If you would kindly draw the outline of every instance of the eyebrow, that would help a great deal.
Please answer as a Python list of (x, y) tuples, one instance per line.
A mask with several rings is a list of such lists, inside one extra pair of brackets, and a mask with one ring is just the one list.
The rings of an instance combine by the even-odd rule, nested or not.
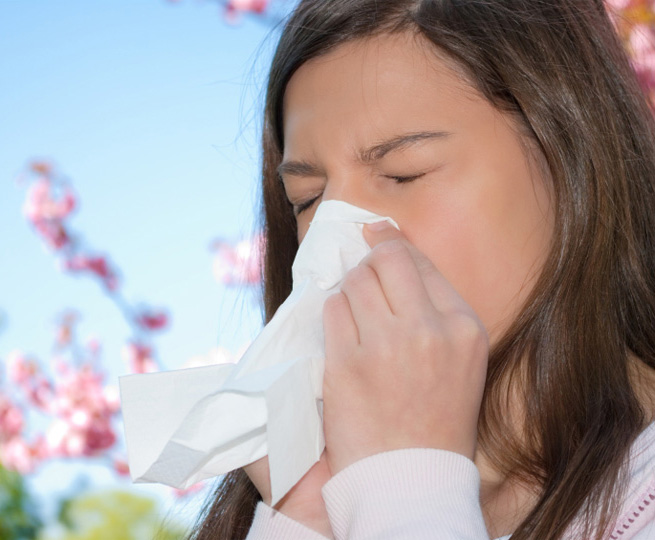
[[(367, 164), (380, 160), (391, 151), (398, 150), (425, 140), (444, 140), (453, 134), (451, 132), (441, 131), (424, 131), (405, 134), (393, 137), (390, 139), (376, 143), (373, 146), (357, 151), (357, 157), (360, 162)], [(306, 161), (288, 161), (280, 164), (277, 168), (277, 172), (280, 178), (285, 174), (299, 176), (320, 176), (322, 173), (319, 168), (315, 165)]]

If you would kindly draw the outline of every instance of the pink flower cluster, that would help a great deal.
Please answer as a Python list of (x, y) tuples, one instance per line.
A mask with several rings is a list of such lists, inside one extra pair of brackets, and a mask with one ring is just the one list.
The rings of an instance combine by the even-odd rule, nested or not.
[(24, 474), (32, 471), (37, 463), (47, 454), (43, 437), (39, 437), (31, 444), (24, 440), (22, 436), (24, 425), (24, 417), (22, 409), (5, 395), (0, 393), (0, 461), (7, 467)]
[[(64, 220), (75, 208), (75, 198), (73, 192), (66, 188), (58, 198), (55, 194), (48, 176), (43, 175), (32, 185), (23, 209), (24, 214), (50, 247), (56, 250), (61, 249), (69, 245), (71, 241), (63, 224)], [(49, 170), (44, 164), (34, 164), (34, 170), (47, 171)]]
[(250, 12), (258, 14), (261, 14), (265, 11), (269, 4), (269, 0), (228, 0), (226, 7), (226, 12), (229, 14), (233, 14), (246, 12)]
[(234, 244), (221, 240), (215, 240), (210, 247), (214, 254), (213, 271), (215, 279), (220, 283), (230, 286), (241, 285), (251, 285), (261, 283), (261, 268), (264, 252), (264, 236), (260, 234), (249, 240), (244, 240)]
[(74, 369), (62, 361), (57, 361), (57, 377), (53, 382), (43, 373), (37, 362), (19, 351), (13, 351), (7, 359), (6, 376), (14, 392), (19, 391), (25, 404), (51, 418), (47, 431), (36, 435), (31, 443), (27, 441), (24, 432), (24, 413), (17, 401), (10, 398), (6, 390), (0, 391), (0, 459), (4, 466), (26, 474), (32, 472), (43, 460), (65, 457), (99, 456), (115, 444), (116, 436), (111, 419), (118, 413), (120, 408), (117, 389), (104, 385), (104, 376), (93, 368), (92, 364), (86, 362)]
[(655, 90), (655, 34), (653, 26), (644, 24), (636, 24), (628, 38), (628, 45), (631, 52), (632, 62), (642, 86), (652, 97)]
[(134, 342), (130, 342), (123, 347), (122, 354), (124, 360), (128, 366), (131, 373), (148, 373), (158, 371), (157, 366), (152, 356), (152, 349), (146, 345)]
[[(27, 475), (41, 463), (52, 458), (104, 458), (118, 475), (129, 475), (129, 469), (125, 457), (112, 452), (118, 440), (112, 421), (121, 412), (117, 387), (105, 384), (105, 377), (100, 368), (100, 343), (95, 339), (89, 339), (84, 347), (78, 347), (75, 338), (75, 323), (79, 317), (75, 312), (69, 311), (60, 316), (56, 326), (54, 351), (60, 353), (69, 352), (69, 362), (58, 356), (54, 361), (55, 375), (51, 378), (44, 373), (37, 361), (18, 351), (12, 352), (5, 363), (6, 376), (0, 389), (0, 463)], [(158, 370), (154, 348), (149, 343), (149, 336), (168, 327), (171, 317), (165, 310), (131, 305), (121, 296), (117, 271), (106, 256), (92, 253), (81, 241), (81, 235), (71, 232), (68, 220), (77, 205), (76, 198), (68, 184), (56, 175), (52, 166), (42, 160), (30, 163), (28, 173), (22, 177), (31, 181), (23, 208), (23, 213), (49, 249), (58, 256), (61, 270), (88, 275), (100, 281), (108, 295), (127, 320), (134, 334), (123, 348), (123, 355), (131, 372), (144, 373)], [(47, 429), (28, 438), (24, 428), (26, 412), (41, 414), (47, 418)]]
[(136, 324), (143, 330), (151, 331), (163, 329), (167, 327), (169, 321), (169, 317), (164, 311), (153, 311), (143, 310), (137, 314), (134, 318)]
[[(250, 13), (258, 15), (264, 15), (271, 4), (273, 0), (218, 0), (223, 7), (223, 11), (226, 22), (233, 24), (240, 20), (240, 16), (246, 13)], [(167, 0), (171, 3), (178, 3), (180, 0)]]
[[(155, 310), (145, 307), (131, 307), (120, 295), (119, 273), (107, 256), (94, 253), (83, 244), (80, 234), (73, 233), (67, 221), (73, 211), (77, 206), (76, 198), (68, 184), (57, 174), (50, 163), (43, 161), (33, 161), (28, 168), (28, 178), (32, 180), (23, 208), (23, 213), (46, 244), (59, 258), (59, 268), (67, 272), (86, 275), (99, 280), (134, 329), (136, 335), (126, 347), (125, 358), (133, 372), (140, 373), (158, 370), (151, 346), (146, 344), (144, 335), (167, 328), (171, 317), (162, 309)], [(61, 324), (59, 342), (71, 340), (71, 322)]]
[(633, 67), (644, 90), (655, 108), (655, 3), (651, 0), (605, 0), (608, 11), (630, 55)]
[(117, 273), (105, 256), (91, 253), (83, 248), (77, 236), (71, 233), (67, 224), (67, 220), (77, 205), (76, 198), (71, 188), (61, 179), (56, 176), (51, 164), (41, 161), (30, 163), (30, 172), (34, 175), (34, 179), (28, 191), (23, 210), (25, 216), (50, 249), (54, 250), (62, 259), (60, 267), (65, 270), (78, 273), (85, 272), (100, 279), (107, 290), (113, 291), (119, 286)]
[(117, 276), (109, 265), (105, 256), (74, 255), (65, 259), (61, 267), (64, 270), (75, 273), (81, 273), (86, 272), (94, 274), (102, 280), (108, 290), (114, 290), (118, 287)]
[(112, 447), (116, 441), (116, 435), (112, 425), (112, 418), (121, 410), (117, 388), (110, 386), (104, 386), (104, 375), (99, 372), (88, 362), (74, 369), (63, 361), (57, 364), (58, 377), (53, 389), (53, 396), (44, 412), (54, 417), (46, 436), (47, 447), (51, 457), (96, 457)]

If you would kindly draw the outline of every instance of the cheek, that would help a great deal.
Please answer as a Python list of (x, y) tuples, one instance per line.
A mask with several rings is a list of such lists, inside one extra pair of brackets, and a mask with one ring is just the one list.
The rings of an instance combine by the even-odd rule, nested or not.
[(485, 184), (489, 189), (474, 188), (472, 184), (431, 199), (426, 197), (416, 203), (414, 213), (403, 216), (405, 232), (411, 242), (424, 252), (463, 298), (477, 313), (489, 333), (492, 342), (509, 324), (531, 290), (546, 257), (552, 233), (552, 217), (546, 212), (545, 193), (535, 196), (531, 185), (524, 182), (495, 182), (486, 175)]
[(315, 213), (315, 207), (306, 210), (297, 217), (297, 232), (298, 244), (300, 244), (304, 238), (309, 228), (311, 220), (312, 220)]

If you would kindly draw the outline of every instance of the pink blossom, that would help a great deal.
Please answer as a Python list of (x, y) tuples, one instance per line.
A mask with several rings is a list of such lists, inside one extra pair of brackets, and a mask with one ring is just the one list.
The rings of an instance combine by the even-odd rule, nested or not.
[(31, 171), (39, 175), (29, 188), (23, 208), (23, 212), (35, 229), (50, 248), (59, 251), (66, 247), (66, 258), (60, 263), (62, 269), (74, 272), (88, 272), (100, 278), (108, 291), (115, 291), (118, 287), (118, 276), (109, 263), (106, 257), (81, 253), (76, 238), (69, 233), (64, 222), (77, 205), (75, 196), (69, 187), (60, 187), (60, 193), (55, 193), (51, 180), (53, 173), (52, 168), (48, 163), (34, 162), (31, 167)]
[(114, 467), (115, 472), (121, 476), (129, 476), (130, 472), (128, 463), (125, 459), (115, 458), (112, 461), (113, 469)]
[(10, 381), (16, 384), (21, 385), (27, 384), (31, 379), (39, 370), (38, 365), (32, 360), (17, 350), (14, 350), (9, 353), (7, 360), (7, 375)]
[(93, 456), (113, 446), (116, 441), (116, 435), (107, 418), (103, 418), (102, 421), (95, 421), (90, 424), (88, 429), (84, 432), (86, 437), (85, 442), (84, 455)]
[(48, 379), (44, 376), (36, 362), (16, 350), (8, 354), (7, 369), (7, 373), (8, 379), (22, 390), (25, 396), (31, 404), (43, 410), (48, 410), (53, 394), (52, 386)]
[(71, 244), (72, 240), (62, 223), (58, 221), (36, 221), (31, 223), (52, 250), (59, 250)]
[(261, 269), (264, 247), (263, 236), (259, 235), (248, 241), (244, 240), (234, 245), (218, 240), (213, 243), (212, 248), (214, 255), (213, 271), (215, 279), (220, 283), (230, 286), (235, 285), (250, 285), (259, 283), (261, 279)]
[(24, 475), (33, 472), (39, 461), (39, 451), (33, 448), (25, 441), (21, 438), (15, 437), (0, 446), (0, 461), (6, 467), (16, 471)]
[(53, 388), (51, 382), (41, 374), (33, 378), (28, 385), (24, 386), (23, 390), (30, 403), (36, 407), (44, 411), (49, 411), (53, 397)]
[(38, 461), (43, 461), (51, 457), (47, 444), (46, 437), (42, 434), (38, 434), (35, 439), (31, 446), (32, 452), (33, 457)]
[(21, 437), (24, 425), (24, 419), (22, 410), (9, 400), (7, 396), (0, 394), (0, 461), (2, 465), (10, 469), (15, 470), (22, 474), (32, 473), (40, 461), (47, 458), (48, 454), (42, 437), (38, 436), (32, 446)]
[(46, 440), (50, 454), (54, 457), (79, 457), (84, 455), (85, 442), (83, 432), (74, 428), (70, 423), (62, 419), (56, 419), (49, 427), (46, 434)]
[(74, 326), (80, 316), (74, 310), (68, 310), (59, 315), (58, 322), (57, 320), (55, 343), (58, 348), (64, 348), (71, 345), (74, 332)]
[(56, 329), (56, 333), (55, 342), (57, 347), (62, 348), (67, 346), (71, 344), (72, 336), (72, 328), (70, 324), (59, 324)]
[(632, 58), (633, 64), (642, 85), (645, 89), (650, 90), (655, 89), (655, 37), (652, 28), (644, 23), (635, 25), (630, 34), (629, 43), (632, 53)]
[(265, 12), (269, 2), (268, 0), (229, 0), (225, 6), (224, 13), (225, 20), (230, 24), (235, 24), (239, 22), (242, 14), (248, 12), (261, 15)]
[(30, 186), (23, 208), (23, 214), (32, 222), (53, 221), (60, 221), (66, 218), (75, 209), (76, 201), (74, 193), (66, 187), (60, 197), (56, 198), (50, 179), (47, 177), (42, 177)]
[(93, 418), (81, 415), (82, 420), (77, 426), (68, 418), (57, 418), (49, 426), (46, 435), (46, 439), (48, 451), (51, 456), (66, 457), (97, 456), (114, 445), (116, 441), (116, 434), (107, 419), (100, 417)]
[(115, 444), (116, 438), (111, 422), (113, 415), (117, 413), (116, 397), (106, 392), (103, 386), (103, 376), (93, 370), (89, 364), (85, 364), (76, 370), (69, 369), (64, 372), (62, 377), (55, 386), (55, 394), (50, 411), (55, 417), (48, 430), (46, 438), (49, 451), (53, 455), (73, 457), (98, 455)]
[(67, 188), (59, 198), (55, 196), (49, 176), (42, 176), (30, 186), (23, 208), (23, 212), (36, 230), (51, 248), (57, 250), (69, 244), (71, 240), (63, 225), (63, 220), (74, 210), (76, 202), (73, 193)]
[(606, 0), (605, 4), (616, 10), (623, 10), (629, 7), (632, 2), (634, 2), (634, 0)]
[(115, 290), (118, 284), (117, 276), (111, 268), (106, 258), (102, 256), (74, 255), (64, 260), (63, 265), (64, 270), (75, 272), (89, 272), (95, 275), (101, 279), (109, 290)]
[(130, 342), (123, 347), (122, 353), (123, 357), (127, 364), (131, 373), (146, 373), (158, 371), (156, 364), (152, 357), (152, 352), (150, 347), (136, 342)]
[(148, 312), (144, 311), (136, 316), (135, 320), (138, 325), (144, 329), (151, 330), (157, 330), (165, 328), (167, 326), (169, 317), (164, 311), (156, 312)]
[(103, 392), (103, 378), (101, 374), (93, 371), (91, 365), (85, 364), (76, 370), (71, 369), (66, 376), (58, 380), (55, 386), (55, 395), (51, 409), (52, 414), (69, 418), (79, 409), (88, 409), (92, 413), (105, 411), (105, 402)]
[(20, 435), (22, 432), (24, 424), (23, 414), (20, 408), (10, 401), (8, 397), (0, 393), (0, 442), (5, 442)]
[(259, 14), (263, 13), (266, 9), (270, 0), (229, 0), (226, 8), (228, 12), (251, 12)]

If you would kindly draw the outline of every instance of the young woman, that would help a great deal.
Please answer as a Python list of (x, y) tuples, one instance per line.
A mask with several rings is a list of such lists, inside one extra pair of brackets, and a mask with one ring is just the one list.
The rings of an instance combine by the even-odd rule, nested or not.
[(263, 194), (266, 238), (265, 299), (269, 319), (291, 290), (291, 262), (321, 200), (340, 199), (394, 219), (401, 228), (364, 229), (372, 250), (325, 305), (326, 367), (324, 383), (325, 451), (321, 459), (277, 506), (271, 509), (266, 458), (228, 475), (206, 506), (192, 537), (196, 540), (285, 538), (474, 539), (510, 537), (514, 539), (655, 539), (655, 123), (601, 0), (302, 0), (286, 24), (269, 74), (263, 134)]

